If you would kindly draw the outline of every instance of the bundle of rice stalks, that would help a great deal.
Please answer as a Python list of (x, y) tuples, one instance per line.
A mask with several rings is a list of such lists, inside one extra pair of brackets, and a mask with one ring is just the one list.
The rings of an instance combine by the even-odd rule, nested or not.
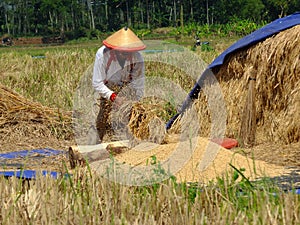
[[(227, 108), (227, 126), (226, 135), (237, 138), (241, 124), (243, 112), (247, 97), (249, 78), (253, 76), (257, 79), (254, 83), (255, 93), (255, 99), (256, 123), (257, 127), (256, 138), (258, 142), (275, 142), (287, 144), (300, 141), (300, 78), (300, 25), (294, 27), (281, 32), (255, 45), (232, 54), (228, 57), (223, 65), (219, 68), (214, 69), (214, 73), (221, 85)], [(206, 102), (206, 96), (201, 92), (199, 99), (194, 103), (200, 106), (199, 112), (200, 118), (209, 118), (206, 120), (210, 123), (209, 112), (205, 106)], [(208, 133), (208, 127), (200, 130), (205, 134)]]
[(110, 115), (112, 116), (111, 120), (117, 122), (121, 124), (127, 124), (127, 127), (135, 140), (136, 141), (141, 140), (145, 140), (156, 143), (162, 143), (165, 136), (166, 131), (165, 126), (166, 122), (170, 117), (174, 111), (173, 107), (168, 103), (160, 99), (153, 97), (149, 98), (146, 98), (139, 102), (128, 102), (127, 104), (123, 104), (120, 109)]
[(159, 110), (152, 107), (150, 106), (152, 105), (147, 105), (140, 103), (136, 103), (132, 108), (129, 123), (128, 125), (130, 130), (133, 134), (135, 138), (137, 138), (141, 140), (147, 140), (151, 141), (155, 143), (161, 143), (164, 137), (165, 131), (165, 123), (161, 118), (157, 116), (157, 112), (155, 112)]
[(46, 135), (53, 134), (59, 137), (69, 137), (71, 134), (70, 123), (71, 125), (71, 118), (70, 113), (61, 112), (59, 109), (54, 109), (46, 107), (36, 102), (32, 102), (10, 89), (0, 84), (0, 127), (1, 133), (4, 133), (9, 136), (18, 135), (28, 135), (28, 132), (33, 132), (37, 134), (41, 134)]

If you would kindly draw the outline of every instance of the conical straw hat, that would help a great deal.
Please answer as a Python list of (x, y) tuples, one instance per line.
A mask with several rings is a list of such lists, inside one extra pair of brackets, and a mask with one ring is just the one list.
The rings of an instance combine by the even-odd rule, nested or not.
[(120, 51), (137, 51), (142, 50), (146, 48), (145, 44), (132, 32), (129, 28), (125, 27), (116, 32), (104, 40), (103, 43), (106, 47)]

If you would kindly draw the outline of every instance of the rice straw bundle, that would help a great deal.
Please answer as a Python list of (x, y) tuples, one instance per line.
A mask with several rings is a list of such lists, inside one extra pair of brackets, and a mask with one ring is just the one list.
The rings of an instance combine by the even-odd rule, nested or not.
[(240, 129), (239, 133), (242, 143), (242, 145), (251, 147), (254, 146), (255, 142), (256, 134), (256, 116), (255, 95), (255, 88), (256, 74), (250, 74), (248, 79), (249, 87), (247, 95), (247, 98), (242, 116)]
[[(43, 128), (39, 131), (43, 132), (47, 132), (46, 129), (50, 133), (54, 130), (57, 134), (62, 135), (62, 134), (70, 136), (70, 130), (69, 126), (71, 123), (71, 118), (69, 113), (64, 113), (59, 111), (59, 109), (54, 109), (46, 107), (40, 104), (41, 103), (32, 102), (6, 87), (0, 84), (0, 128), (4, 129), (6, 133), (11, 132), (9, 135), (13, 135), (17, 131), (21, 134), (26, 134), (29, 128), (35, 130), (35, 128), (43, 126)], [(9, 131), (11, 127), (18, 128)]]
[[(257, 142), (273, 141), (287, 144), (294, 142), (299, 142), (300, 138), (300, 112), (300, 53), (300, 24), (277, 34), (249, 48), (241, 50), (229, 56), (221, 67), (214, 69), (214, 73), (221, 85), (226, 103), (227, 109), (227, 125), (226, 136), (233, 136), (239, 139), (238, 135), (243, 115), (243, 110), (246, 100), (248, 80), (250, 75), (256, 77), (255, 87), (255, 104), (257, 132)], [(209, 113), (208, 109), (204, 107), (206, 100), (205, 96), (202, 92), (195, 104), (199, 104), (199, 118), (206, 118)], [(202, 127), (201, 132), (207, 134), (207, 130)]]
[(162, 143), (165, 133), (165, 125), (169, 109), (170, 111), (170, 106), (163, 101), (153, 97), (154, 98), (150, 98), (144, 99), (140, 102), (127, 102), (127, 104), (123, 104), (117, 112), (114, 112), (110, 115), (112, 116), (111, 121), (117, 121), (122, 124), (127, 124), (128, 129), (135, 139), (140, 140), (145, 140), (150, 141), (156, 143)]

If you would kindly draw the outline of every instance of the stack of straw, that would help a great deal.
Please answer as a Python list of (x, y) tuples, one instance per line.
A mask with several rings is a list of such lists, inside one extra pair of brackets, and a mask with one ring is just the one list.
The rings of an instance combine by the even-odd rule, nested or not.
[(123, 104), (122, 107), (115, 112), (111, 114), (111, 120), (123, 124), (128, 127), (129, 131), (132, 135), (133, 141), (146, 140), (155, 143), (162, 143), (166, 131), (165, 128), (165, 124), (168, 118), (171, 108), (172, 107), (163, 101), (163, 100), (153, 97), (149, 98), (146, 98), (139, 102), (130, 102), (127, 104)]
[(50, 134), (54, 132), (57, 135), (71, 136), (70, 126), (71, 122), (71, 117), (69, 113), (64, 113), (59, 111), (59, 109), (54, 109), (44, 106), (39, 103), (33, 102), (21, 96), (17, 93), (0, 84), (0, 129), (8, 135), (10, 136), (17, 135), (28, 135), (29, 128), (36, 131), (40, 129), (40, 132), (45, 133), (46, 132)]
[[(227, 126), (226, 135), (237, 137), (240, 132), (240, 127), (247, 98), (249, 79), (252, 75), (255, 79), (253, 90), (256, 92), (254, 101), (256, 114), (254, 119), (257, 127), (256, 138), (258, 142), (271, 142), (288, 144), (300, 141), (300, 57), (300, 24), (277, 34), (249, 48), (237, 52), (229, 56), (223, 65), (219, 68), (213, 70), (222, 88), (227, 107)], [(206, 99), (202, 92), (196, 103), (199, 107), (200, 118), (207, 118), (207, 125), (210, 121), (208, 108), (205, 105)], [(209, 133), (209, 125), (200, 127), (204, 135)]]

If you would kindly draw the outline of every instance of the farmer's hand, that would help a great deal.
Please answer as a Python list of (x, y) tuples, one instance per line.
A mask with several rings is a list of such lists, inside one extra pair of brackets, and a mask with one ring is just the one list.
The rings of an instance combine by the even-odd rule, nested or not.
[(113, 93), (110, 97), (110, 99), (113, 103), (113, 107), (116, 108), (118, 108), (124, 103), (125, 99), (124, 97), (119, 96), (118, 97), (116, 93)]

